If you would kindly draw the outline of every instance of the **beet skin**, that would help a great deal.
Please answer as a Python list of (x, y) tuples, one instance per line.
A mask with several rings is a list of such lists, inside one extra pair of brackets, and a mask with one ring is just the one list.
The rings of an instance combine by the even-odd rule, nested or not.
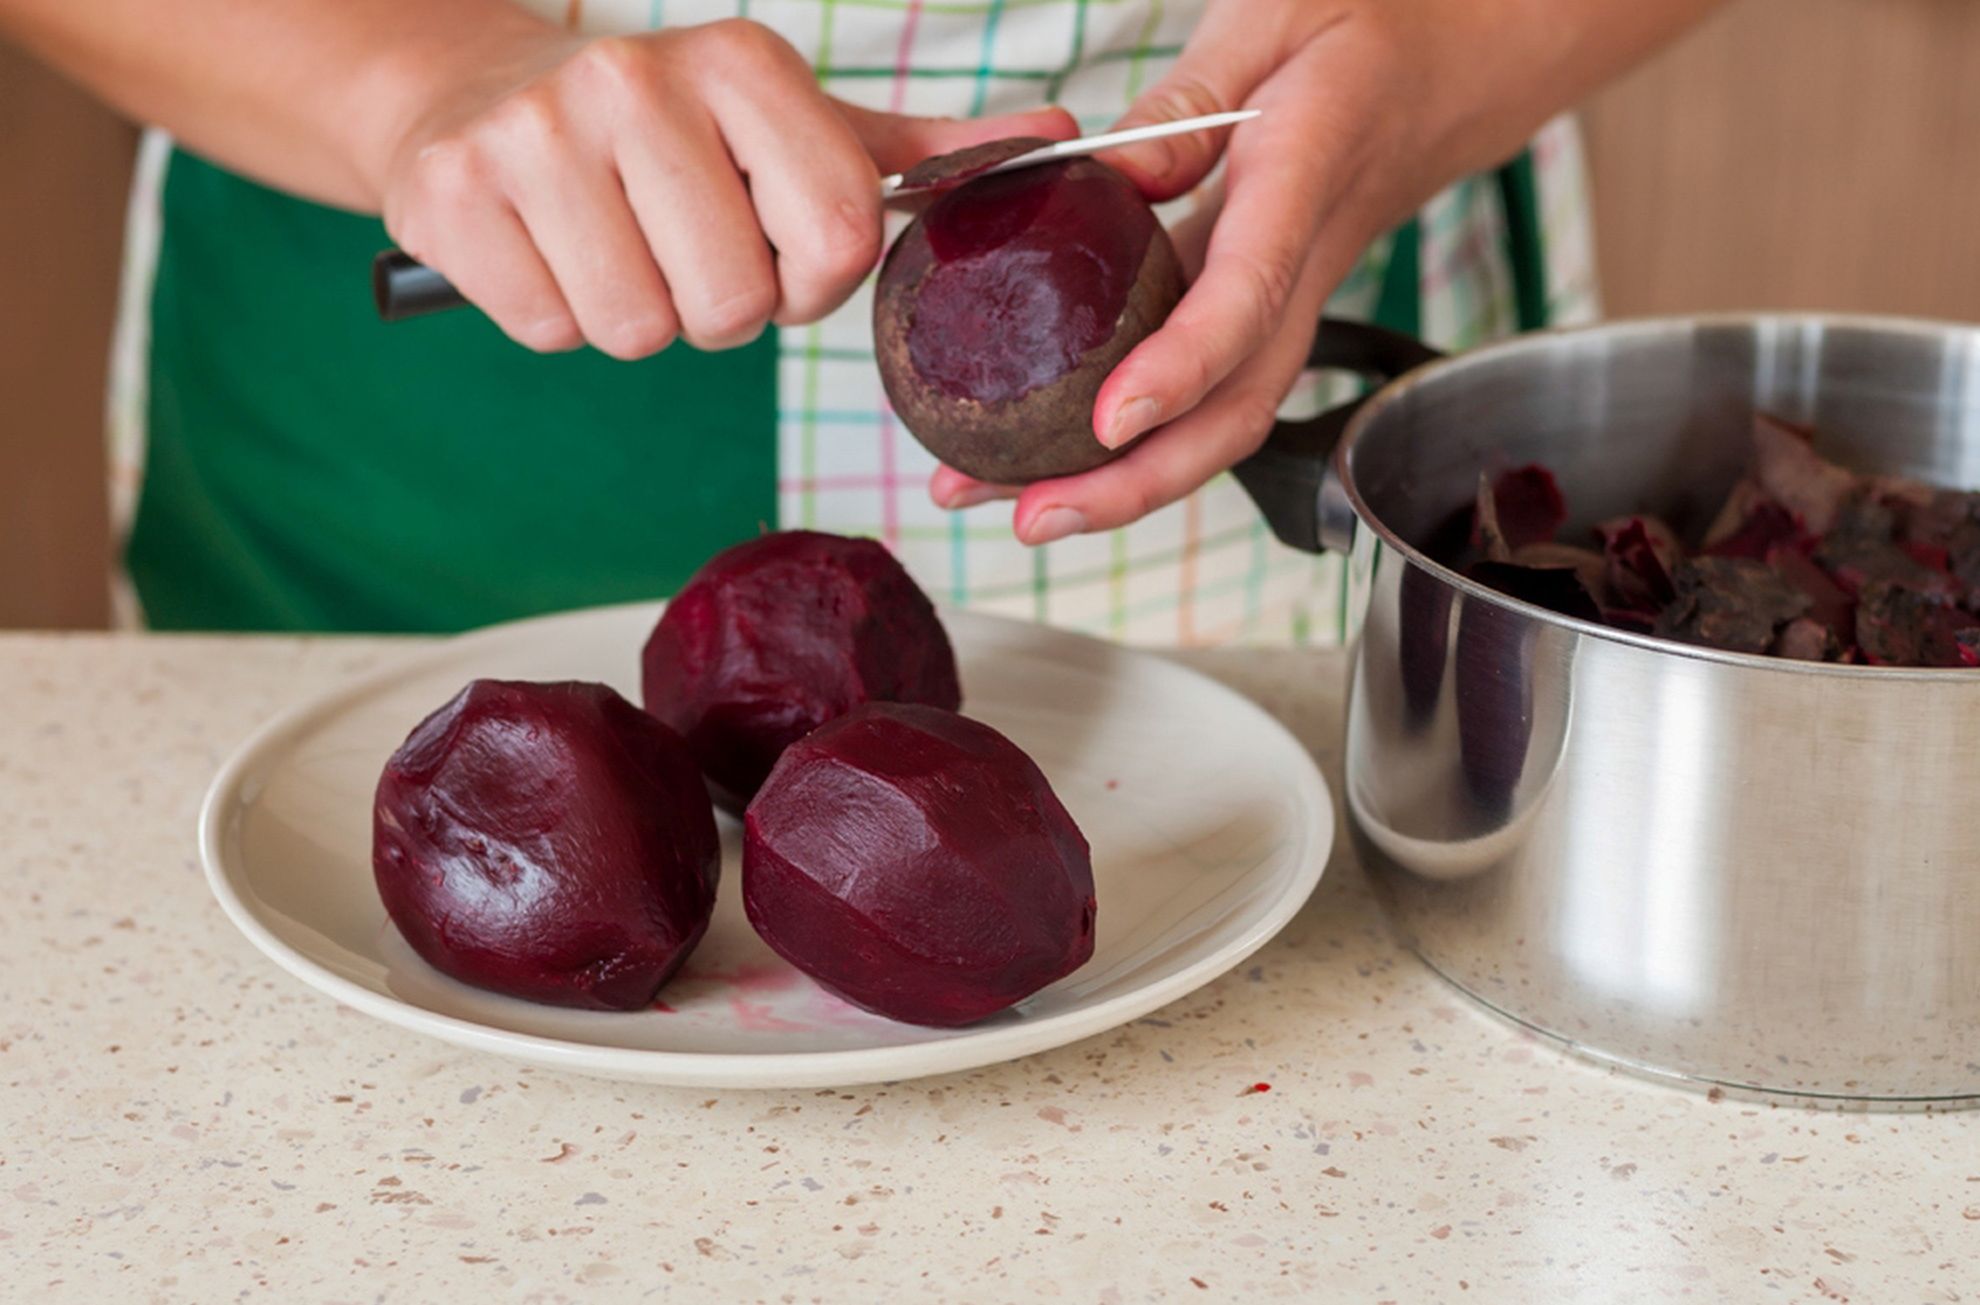
[(647, 711), (685, 736), (719, 804), (739, 815), (789, 744), (866, 701), (912, 701), (954, 711), (962, 701), (953, 650), (931, 603), (891, 554), (878, 542), (803, 531), (773, 533), (725, 550), (708, 561), (668, 605), (643, 650), (643, 698)]
[(867, 1010), (902, 1021), (945, 1028), (966, 1025), (1004, 1009), (1077, 969), (1091, 956), (1094, 940), (1094, 885), (1087, 843), (1031, 758), (989, 726), (932, 707), (878, 703), (859, 708), (790, 747), (746, 813), (744, 907), (755, 929), (774, 950), (823, 986)]
[(711, 919), (721, 853), (711, 806), (691, 754), (679, 736), (602, 684), (477, 681), (417, 727), (384, 767), (374, 802), (373, 864), (377, 886), (389, 915), (414, 950), (438, 970), (483, 988), (544, 1003), (611, 1010), (645, 1008), (697, 944)]

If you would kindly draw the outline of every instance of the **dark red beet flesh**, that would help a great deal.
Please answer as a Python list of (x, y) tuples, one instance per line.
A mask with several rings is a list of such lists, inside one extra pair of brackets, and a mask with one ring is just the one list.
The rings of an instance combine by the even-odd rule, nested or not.
[(477, 681), (417, 727), (386, 765), (375, 794), (373, 852), (375, 880), (388, 914), (414, 950), (436, 968), (463, 982), (549, 1004), (616, 1010), (645, 1008), (703, 936), (714, 904), (721, 855), (712, 809), (694, 761), (679, 736), (601, 684)]
[(1127, 180), (1108, 169), (1057, 163), (985, 177), (936, 201), (922, 218), (935, 263), (920, 283), (907, 339), (912, 363), (922, 380), (952, 397), (988, 404), (1014, 399), (1060, 379), (1112, 336), (1158, 223)]
[(669, 604), (643, 650), (643, 699), (648, 712), (684, 735), (721, 805), (739, 813), (789, 744), (850, 709), (870, 701), (912, 701), (954, 710), (961, 698), (954, 654), (931, 602), (879, 542), (792, 530), (770, 534), (723, 551), (707, 562)]
[(965, 1026), (1006, 1008), (1082, 966), (1094, 949), (1094, 886), (1087, 843), (1033, 761), (987, 725), (933, 707), (875, 703), (849, 713), (790, 747), (746, 813), (743, 901), (751, 924), (775, 951), (825, 987), (866, 1010), (906, 1022), (943, 1027)]

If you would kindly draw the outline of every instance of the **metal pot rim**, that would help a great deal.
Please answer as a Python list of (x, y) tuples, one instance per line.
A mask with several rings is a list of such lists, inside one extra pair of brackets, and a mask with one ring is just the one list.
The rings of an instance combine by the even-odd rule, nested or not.
[(1829, 678), (1969, 684), (1980, 688), (1980, 674), (1973, 668), (1892, 667), (1822, 663), (1699, 647), (1560, 614), (1491, 589), (1430, 558), (1381, 521), (1363, 497), (1353, 474), (1352, 458), (1369, 428), (1382, 412), (1418, 388), (1473, 367), (1544, 350), (1561, 338), (1600, 336), (1623, 339), (1668, 331), (1672, 328), (1769, 327), (1776, 329), (1842, 328), (1898, 334), (1965, 335), (1980, 345), (1980, 325), (1872, 313), (1728, 312), (1615, 319), (1584, 326), (1553, 328), (1525, 333), (1420, 366), (1384, 386), (1355, 413), (1333, 454), (1333, 473), (1359, 521), (1378, 535), (1382, 546), (1402, 554), (1408, 562), (1463, 593), (1467, 598), (1582, 635), (1652, 653), (1720, 664), (1748, 670)]

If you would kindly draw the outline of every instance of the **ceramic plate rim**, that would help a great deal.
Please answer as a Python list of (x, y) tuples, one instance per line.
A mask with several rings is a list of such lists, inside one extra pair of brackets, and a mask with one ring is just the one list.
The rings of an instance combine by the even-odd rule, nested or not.
[[(224, 760), (202, 799), (198, 820), (199, 851), (207, 885), (228, 918), (256, 949), (302, 983), (373, 1018), (463, 1047), (587, 1075), (683, 1087), (764, 1088), (825, 1087), (896, 1081), (975, 1069), (1041, 1052), (1107, 1031), (1188, 994), (1239, 964), (1283, 929), (1312, 895), (1323, 874), (1338, 833), (1330, 790), (1311, 754), (1284, 726), (1250, 698), (1193, 668), (1138, 648), (1107, 645), (1116, 654), (1157, 660), (1176, 673), (1192, 678), (1287, 741), (1304, 766), (1288, 778), (1305, 852), (1287, 887), (1251, 927), (1208, 955), (1091, 1006), (930, 1041), (844, 1050), (795, 1052), (685, 1052), (599, 1045), (507, 1030), (390, 997), (334, 972), (277, 935), (241, 894), (225, 844), (231, 816), (246, 809), (279, 746), (357, 699), (522, 630), (576, 617), (659, 607), (649, 601), (577, 609), (488, 626), (418, 648), (284, 709), (247, 735)], [(992, 614), (944, 609), (944, 621), (1026, 628), (1047, 641), (1102, 643), (1086, 636)]]

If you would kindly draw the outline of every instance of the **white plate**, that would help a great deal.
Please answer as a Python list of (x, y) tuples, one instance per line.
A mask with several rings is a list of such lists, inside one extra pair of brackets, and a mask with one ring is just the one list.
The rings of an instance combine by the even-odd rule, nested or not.
[(640, 603), (504, 625), (446, 642), (279, 717), (250, 738), (217, 774), (201, 812), (200, 845), (210, 887), (231, 919), (256, 946), (304, 982), (369, 1015), (461, 1045), (573, 1071), (622, 1079), (701, 1087), (837, 1086), (957, 1071), (1022, 1056), (1105, 1031), (1186, 994), (1238, 963), (1287, 923), (1316, 886), (1333, 842), (1333, 807), (1310, 755), (1275, 721), (1243, 696), (1170, 661), (1036, 626), (966, 613), (944, 613), (961, 665), (966, 712), (1004, 732), (1036, 759), (1092, 844), (1098, 908), (1096, 950), (1088, 965), (1012, 1010), (965, 1030), (935, 1030), (889, 1021), (845, 1005), (790, 968), (757, 939), (740, 909), (739, 825), (723, 817), (725, 857), (717, 908), (705, 939), (650, 1013), (597, 1013), (540, 1006), (459, 984), (422, 963), (389, 924), (374, 888), (369, 852), (372, 791), (383, 762), (414, 725), (475, 677), (602, 680), (637, 701), (637, 655), (659, 608)]

